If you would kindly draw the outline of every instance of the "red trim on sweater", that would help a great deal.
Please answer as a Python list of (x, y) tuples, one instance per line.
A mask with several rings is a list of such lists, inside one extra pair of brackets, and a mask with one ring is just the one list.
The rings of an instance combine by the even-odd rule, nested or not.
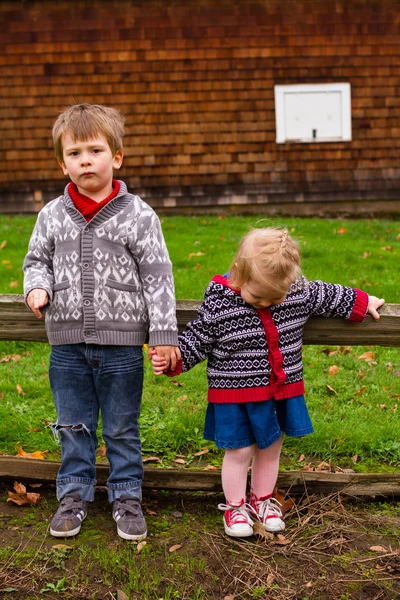
[(252, 388), (224, 389), (209, 388), (208, 393), (208, 401), (212, 403), (236, 403), (255, 402), (269, 400), (273, 398), (276, 400), (281, 400), (305, 394), (304, 381), (289, 384), (264, 386)]
[(68, 186), (68, 192), (77, 210), (84, 216), (87, 221), (89, 221), (111, 200), (118, 195), (120, 188), (120, 183), (117, 179), (112, 181), (113, 190), (109, 196), (101, 201), (97, 202), (91, 198), (80, 193), (75, 183), (71, 182)]
[(220, 284), (230, 289), (236, 293), (236, 294), (240, 295), (240, 289), (238, 288), (233, 287), (225, 276), (217, 275), (215, 275), (212, 279), (212, 281)]
[(356, 295), (356, 300), (351, 314), (348, 320), (350, 321), (361, 322), (363, 321), (367, 313), (368, 308), (369, 298), (368, 294), (356, 288), (355, 287)]
[(268, 357), (271, 367), (271, 384), (274, 384), (278, 387), (284, 383), (287, 377), (283, 369), (283, 357), (279, 347), (279, 334), (272, 317), (270, 310), (266, 308), (257, 311), (263, 326), (266, 336), (268, 351)]

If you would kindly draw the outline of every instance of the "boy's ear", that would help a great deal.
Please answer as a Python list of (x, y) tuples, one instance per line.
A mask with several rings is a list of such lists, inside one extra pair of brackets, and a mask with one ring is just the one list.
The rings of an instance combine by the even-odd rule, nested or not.
[(59, 160), (57, 161), (59, 165), (63, 171), (64, 175), (68, 176), (69, 174), (67, 169), (65, 165), (62, 161)]
[(118, 169), (122, 166), (123, 158), (123, 153), (122, 151), (118, 151), (115, 155), (113, 159), (113, 167), (114, 169)]

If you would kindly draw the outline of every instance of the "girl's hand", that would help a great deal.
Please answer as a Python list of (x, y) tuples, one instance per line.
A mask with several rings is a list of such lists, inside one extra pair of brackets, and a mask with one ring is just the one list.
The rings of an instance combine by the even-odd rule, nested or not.
[(380, 316), (377, 310), (380, 307), (385, 303), (385, 299), (380, 299), (374, 296), (369, 296), (368, 308), (367, 312), (376, 320), (380, 320)]
[(167, 369), (167, 362), (165, 358), (156, 354), (154, 351), (151, 351), (150, 354), (152, 365), (154, 375), (162, 375)]

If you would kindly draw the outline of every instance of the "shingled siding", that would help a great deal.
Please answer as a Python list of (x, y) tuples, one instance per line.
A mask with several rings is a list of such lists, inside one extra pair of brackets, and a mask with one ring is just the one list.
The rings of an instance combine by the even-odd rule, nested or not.
[[(61, 109), (72, 102), (101, 103), (117, 107), (128, 116), (124, 164), (120, 174), (130, 188), (155, 207), (174, 210), (197, 206), (217, 211), (229, 205), (284, 212), (355, 211), (398, 212), (400, 193), (400, 9), (398, 0), (107, 0), (1, 1), (0, 68), (1, 77), (0, 134), (2, 157), (0, 164), (0, 203), (2, 211), (34, 210), (63, 190), (65, 179), (55, 161), (50, 134), (51, 125)], [(274, 84), (279, 84), (345, 82), (351, 83), (353, 141), (340, 143), (284, 144), (275, 143)]]

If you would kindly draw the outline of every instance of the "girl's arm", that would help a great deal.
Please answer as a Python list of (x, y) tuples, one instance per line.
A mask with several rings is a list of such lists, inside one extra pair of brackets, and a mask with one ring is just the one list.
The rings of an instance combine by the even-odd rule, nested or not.
[(207, 358), (216, 340), (216, 330), (214, 313), (211, 307), (212, 302), (209, 295), (199, 307), (197, 317), (191, 322), (187, 326), (183, 333), (179, 335), (179, 347), (181, 354), (181, 358), (178, 362), (175, 370), (168, 369), (166, 361), (160, 356), (154, 352), (150, 353), (154, 373), (157, 375), (164, 373), (170, 376), (175, 376), (190, 369)]
[(361, 290), (337, 284), (333, 284), (320, 281), (307, 281), (307, 287), (308, 299), (310, 304), (311, 314), (326, 317), (340, 317), (352, 321), (362, 322), (367, 314), (370, 313), (374, 319), (380, 318), (376, 310), (384, 303), (384, 300), (371, 296)]

